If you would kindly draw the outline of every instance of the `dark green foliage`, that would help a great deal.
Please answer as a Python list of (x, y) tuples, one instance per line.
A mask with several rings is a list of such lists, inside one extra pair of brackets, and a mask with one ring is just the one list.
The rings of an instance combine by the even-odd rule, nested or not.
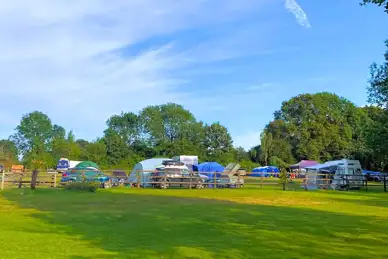
[(386, 109), (388, 108), (388, 39), (385, 43), (387, 49), (384, 56), (386, 61), (380, 65), (373, 63), (370, 68), (370, 78), (369, 82), (368, 91), (369, 102), (377, 105)]
[(353, 157), (356, 152), (365, 146), (364, 133), (368, 118), (364, 111), (345, 99), (333, 94), (324, 92), (315, 94), (303, 94), (290, 99), (289, 101), (283, 102), (281, 109), (275, 113), (275, 120), (268, 124), (263, 134), (262, 145), (262, 161), (268, 160), (271, 156), (275, 156), (286, 163), (290, 163), (304, 159), (310, 159), (319, 161), (323, 161)]
[(370, 78), (368, 88), (369, 103), (379, 106), (374, 108), (373, 106), (364, 108), (365, 111), (371, 119), (367, 129), (367, 136), (366, 138), (369, 150), (368, 162), (371, 166), (380, 170), (386, 170), (388, 163), (388, 87), (388, 39), (385, 43), (387, 48), (385, 55), (385, 61), (383, 65), (372, 64), (370, 70)]
[(284, 167), (281, 167), (281, 169), (279, 175), (279, 183), (282, 185), (282, 189), (285, 190), (285, 187), (288, 182), (287, 172)]

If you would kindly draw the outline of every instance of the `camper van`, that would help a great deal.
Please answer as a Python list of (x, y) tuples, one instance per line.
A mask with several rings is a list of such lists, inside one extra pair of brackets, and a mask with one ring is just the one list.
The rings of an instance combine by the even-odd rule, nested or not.
[(198, 156), (182, 155), (178, 156), (176, 156), (172, 158), (172, 160), (177, 161), (184, 163), (190, 171), (193, 171), (194, 166), (197, 167), (198, 165)]
[(305, 188), (309, 189), (326, 188), (330, 187), (335, 190), (342, 189), (358, 189), (364, 186), (364, 178), (362, 174), (362, 170), (360, 162), (357, 160), (350, 160), (344, 159), (342, 160), (329, 161), (325, 163), (312, 166), (306, 167), (306, 179)]
[(360, 162), (357, 160), (348, 160), (344, 159), (338, 161), (336, 173), (334, 175), (331, 186), (334, 189), (339, 189), (343, 188), (350, 189), (358, 189), (364, 186), (364, 179)]
[(78, 164), (82, 162), (83, 161), (76, 161), (70, 160), (66, 158), (60, 158), (55, 169), (59, 172), (64, 172), (71, 168), (73, 168), (77, 166)]

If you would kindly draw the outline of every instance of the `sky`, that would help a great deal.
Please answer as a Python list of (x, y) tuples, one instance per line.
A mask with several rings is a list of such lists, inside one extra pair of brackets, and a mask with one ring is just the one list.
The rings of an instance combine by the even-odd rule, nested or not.
[(298, 94), (328, 91), (347, 98), (357, 105), (366, 105), (366, 90), (370, 63), (383, 61), (384, 41), (388, 36), (388, 15), (380, 8), (373, 6), (360, 7), (357, 0), (298, 0), (69, 0), (2, 0), (0, 4), (0, 85), (1, 102), (0, 115), (0, 138), (6, 138), (13, 133), (23, 115), (36, 110), (46, 113), (54, 123), (74, 131), (77, 138), (92, 140), (102, 135), (106, 121), (111, 115), (129, 111), (136, 112), (149, 105), (173, 102), (181, 104), (199, 119), (208, 123), (219, 122), (228, 128), (236, 145), (247, 149), (260, 143), (260, 133), (267, 123), (272, 120), (274, 111), (280, 109), (282, 102)]

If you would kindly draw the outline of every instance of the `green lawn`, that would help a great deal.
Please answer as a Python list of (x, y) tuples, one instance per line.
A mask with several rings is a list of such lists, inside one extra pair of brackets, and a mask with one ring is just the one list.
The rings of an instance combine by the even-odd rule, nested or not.
[(80, 193), (40, 188), (34, 192), (21, 189), (10, 189), (0, 194), (0, 258), (183, 258), (358, 258), (387, 258), (388, 250), (388, 193), (361, 192), (330, 192), (283, 191), (270, 189), (221, 189), (185, 190), (121, 189), (100, 190), (96, 193)]

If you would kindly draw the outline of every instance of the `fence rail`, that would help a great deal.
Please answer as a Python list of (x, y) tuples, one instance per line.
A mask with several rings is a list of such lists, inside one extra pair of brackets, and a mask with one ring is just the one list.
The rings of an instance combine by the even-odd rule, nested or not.
[[(140, 188), (140, 182), (144, 186), (158, 187), (162, 184), (172, 186), (176, 186), (188, 188), (222, 188), (226, 186), (238, 188), (244, 187), (257, 188), (269, 188), (270, 186), (284, 190), (301, 189), (309, 190), (308, 185), (312, 184), (321, 189), (329, 189), (334, 181), (340, 181), (347, 182), (356, 181), (361, 182), (361, 187), (367, 190), (374, 188), (380, 188), (386, 192), (388, 183), (388, 177), (384, 175), (380, 181), (371, 181), (366, 175), (342, 175), (340, 180), (337, 176), (333, 177), (327, 174), (315, 174), (313, 178), (306, 174), (287, 173), (286, 179), (281, 179), (280, 173), (268, 173), (264, 172), (256, 173), (231, 173), (230, 175), (234, 180), (229, 183), (221, 181), (223, 179), (227, 180), (229, 178), (219, 178), (220, 175), (224, 176), (228, 173), (200, 173), (204, 175), (210, 176), (207, 180), (200, 182), (197, 174), (194, 178), (192, 175), (180, 175), (176, 177), (170, 177), (155, 175), (145, 180), (140, 176), (145, 173), (155, 173), (155, 171), (146, 170), (137, 172), (135, 177), (136, 181), (131, 181), (127, 178), (132, 171), (126, 170), (104, 170), (103, 173), (115, 179), (114, 172), (124, 172), (126, 176), (117, 176), (118, 181), (112, 186), (129, 185)], [(27, 187), (27, 185), (33, 185), (33, 172), (29, 171), (18, 173), (7, 172), (3, 171), (0, 175), (1, 184), (0, 188), (1, 190), (12, 187)], [(56, 172), (42, 171), (37, 174), (36, 186), (56, 188), (61, 186), (66, 183), (61, 182), (62, 174)]]

